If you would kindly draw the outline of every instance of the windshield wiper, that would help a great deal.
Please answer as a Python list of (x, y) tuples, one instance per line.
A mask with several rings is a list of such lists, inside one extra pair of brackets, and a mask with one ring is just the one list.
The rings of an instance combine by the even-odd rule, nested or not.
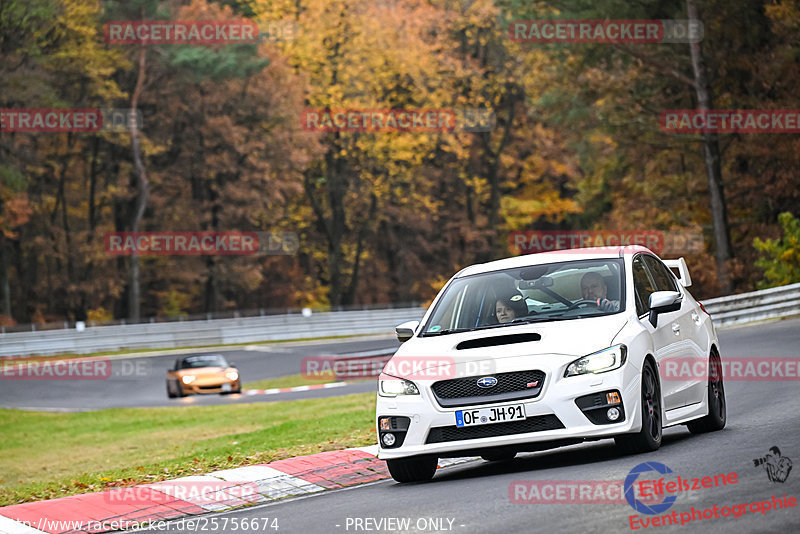
[(474, 328), (467, 328), (445, 329), (444, 330), (423, 332), (420, 337), (423, 337), (477, 331), (502, 327), (513, 326), (536, 323), (595, 317), (606, 315), (607, 314), (579, 314), (581, 315), (560, 316), (546, 316), (523, 318), (515, 319), (509, 322), (490, 325), (486, 325)]
[(457, 328), (453, 329), (446, 329), (435, 331), (430, 331), (424, 332), (419, 336), (423, 337), (443, 335), (457, 333), (468, 332), (474, 330), (469, 328)]

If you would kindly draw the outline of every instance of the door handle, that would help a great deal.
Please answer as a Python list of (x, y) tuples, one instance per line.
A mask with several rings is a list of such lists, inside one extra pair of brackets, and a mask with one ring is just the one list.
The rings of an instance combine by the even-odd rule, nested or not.
[(672, 326), (672, 331), (677, 335), (679, 335), (680, 331), (680, 325), (676, 323), (675, 322)]
[(699, 325), (700, 323), (700, 319), (699, 315), (695, 312), (692, 312), (691, 317), (692, 321), (696, 324)]

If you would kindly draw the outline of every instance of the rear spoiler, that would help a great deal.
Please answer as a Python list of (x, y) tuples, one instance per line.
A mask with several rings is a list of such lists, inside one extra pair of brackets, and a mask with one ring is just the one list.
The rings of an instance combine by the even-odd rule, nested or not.
[(692, 285), (691, 278), (685, 261), (683, 257), (676, 260), (663, 260), (664, 264), (671, 269), (677, 269), (679, 274), (678, 278), (680, 282), (684, 287), (688, 287)]

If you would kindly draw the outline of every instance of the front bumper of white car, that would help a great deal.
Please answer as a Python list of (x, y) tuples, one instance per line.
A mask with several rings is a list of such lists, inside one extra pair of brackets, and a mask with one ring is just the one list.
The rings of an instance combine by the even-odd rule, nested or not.
[[(475, 397), (471, 382), (479, 380), (480, 376), (454, 379), (463, 382), (441, 385), (448, 380), (412, 380), (419, 391), (417, 395), (378, 396), (376, 415), (380, 459), (392, 459), (423, 455), (446, 457), (475, 454), (481, 450), (500, 447), (521, 450), (535, 450), (535, 444), (606, 437), (638, 431), (641, 425), (640, 369), (630, 360), (616, 370), (603, 373), (564, 377), (565, 367), (576, 358), (563, 355), (553, 355), (547, 358), (537, 357), (534, 366), (528, 357), (524, 367), (491, 374), (499, 379), (499, 390), (513, 388), (510, 383), (525, 384), (526, 380), (536, 381), (530, 372), (541, 371), (541, 386), (525, 391), (498, 394), (481, 392), (485, 399)], [(524, 405), (524, 419), (471, 426), (456, 426), (456, 411), (515, 405)], [(616, 408), (618, 413), (609, 415), (609, 408)], [(444, 399), (443, 394), (457, 396)], [(469, 397), (457, 397), (465, 392)]]

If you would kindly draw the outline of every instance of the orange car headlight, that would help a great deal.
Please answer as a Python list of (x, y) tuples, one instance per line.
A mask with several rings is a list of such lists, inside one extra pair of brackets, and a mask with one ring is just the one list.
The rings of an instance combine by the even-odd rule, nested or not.
[(225, 375), (228, 379), (233, 381), (237, 380), (239, 376), (237, 371), (233, 370), (226, 372), (226, 375)]
[(191, 383), (196, 380), (196, 377), (192, 375), (186, 375), (181, 378), (182, 382), (187, 385)]

